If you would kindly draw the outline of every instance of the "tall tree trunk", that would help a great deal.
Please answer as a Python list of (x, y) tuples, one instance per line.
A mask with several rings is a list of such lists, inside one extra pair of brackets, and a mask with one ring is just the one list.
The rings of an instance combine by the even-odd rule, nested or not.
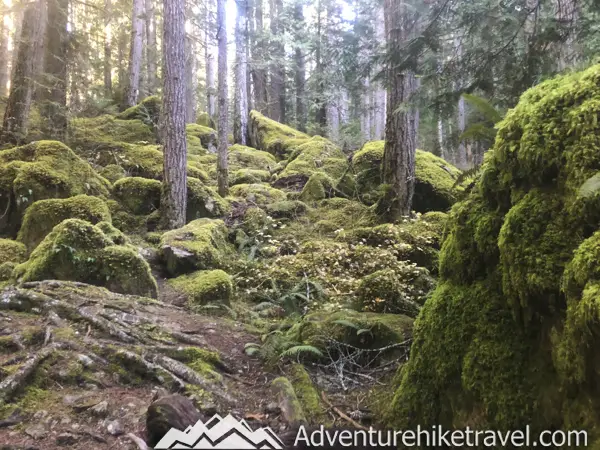
[(161, 204), (165, 226), (169, 228), (178, 228), (184, 225), (186, 221), (187, 187), (187, 149), (185, 115), (186, 111), (185, 72), (185, 0), (163, 0), (163, 49), (164, 63), (163, 90), (163, 104), (161, 110), (161, 124), (160, 128), (164, 147), (164, 163), (163, 186)]
[(215, 39), (213, 16), (214, 0), (205, 0), (205, 4), (206, 12), (205, 16), (206, 20), (205, 36), (206, 44), (205, 48), (206, 70), (207, 112), (212, 123), (216, 123), (217, 116), (216, 93), (217, 92), (215, 80), (215, 47), (214, 43)]
[(304, 18), (303, 3), (297, 0), (294, 9), (294, 13), (295, 39), (296, 47), (294, 56), (295, 68), (296, 107), (296, 120), (298, 128), (301, 132), (306, 132), (307, 120), (305, 91), (306, 75), (306, 68), (305, 57), (302, 45), (305, 41), (304, 36), (304, 31), (305, 23)]
[(268, 114), (267, 72), (264, 65), (267, 58), (267, 54), (265, 46), (263, 8), (263, 0), (254, 0), (255, 39), (252, 55), (253, 62), (252, 65), (252, 74), (254, 90), (255, 104), (256, 109), (263, 114)]
[(380, 87), (378, 87), (375, 93), (375, 97), (376, 99), (375, 104), (376, 111), (375, 109), (374, 140), (381, 140), (385, 138), (385, 132), (386, 110), (386, 94), (385, 90)]
[(124, 98), (124, 106), (127, 107), (133, 106), (138, 102), (140, 75), (142, 61), (143, 33), (143, 11), (144, 5), (143, 0), (133, 0), (131, 38), (129, 64), (127, 80), (127, 86)]
[(327, 137), (334, 142), (339, 142), (339, 126), (340, 122), (339, 117), (339, 112), (338, 99), (327, 103), (327, 125), (328, 123)]
[(247, 64), (246, 73), (247, 99), (248, 111), (254, 110), (254, 99), (252, 93), (252, 70), (250, 49), (253, 48), (254, 25), (253, 14), (253, 0), (246, 0), (246, 21), (245, 42), (246, 64)]
[(26, 135), (28, 119), (34, 87), (34, 81), (42, 69), (37, 64), (41, 61), (47, 17), (46, 1), (42, 0), (36, 0), (27, 7), (24, 14), (14, 73), (4, 115), (2, 132), (0, 136), (0, 142), (17, 144), (23, 140)]
[(221, 196), (226, 196), (228, 193), (228, 138), (229, 131), (228, 120), (228, 98), (227, 37), (225, 0), (217, 0), (217, 30), (218, 52), (218, 126), (217, 177), (218, 191)]
[(361, 102), (361, 131), (364, 143), (371, 140), (371, 128), (370, 93), (370, 82), (368, 78), (363, 79), (363, 92)]
[(274, 120), (281, 122), (285, 122), (285, 73), (284, 66), (285, 50), (282, 42), (283, 36), (282, 18), (283, 10), (282, 0), (271, 0), (270, 3), (271, 32), (273, 37), (272, 54), (270, 68), (270, 74), (271, 78), (269, 86), (269, 117)]
[(14, 28), (13, 35), (13, 41), (11, 59), (11, 70), (10, 75), (12, 80), (14, 77), (17, 64), (19, 46), (20, 46), (22, 31), (24, 16), (24, 12), (25, 12), (23, 8), (19, 8), (14, 12), (13, 19)]
[(319, 134), (325, 134), (327, 129), (327, 102), (325, 96), (325, 80), (322, 57), (323, 48), (323, 41), (322, 4), (321, 0), (318, 0), (317, 5), (317, 39), (315, 53), (315, 72), (314, 76), (316, 80), (316, 93), (315, 97), (316, 111), (316, 122), (319, 128)]
[(4, 2), (0, 2), (0, 60), (2, 63), (0, 66), (0, 96), (3, 97), (7, 94), (7, 87), (9, 74), (8, 56), (8, 29), (5, 25), (4, 21), (5, 17), (5, 7)]
[(127, 34), (126, 29), (122, 28), (118, 36), (117, 54), (118, 60), (117, 75), (119, 88), (121, 96), (121, 103), (125, 103), (123, 99), (126, 92), (127, 80), (126, 60), (127, 48)]
[(154, 0), (145, 0), (146, 18), (146, 39), (147, 43), (146, 48), (147, 74), (147, 90), (149, 95), (155, 94), (157, 90), (157, 62), (158, 54), (156, 46), (156, 17)]
[(576, 44), (577, 35), (576, 31), (579, 15), (577, 0), (554, 0), (555, 16), (560, 28), (559, 32), (565, 37), (559, 45), (557, 61), (559, 71), (563, 71), (568, 68), (574, 66), (580, 59), (580, 52)]
[(104, 81), (104, 86), (105, 96), (109, 98), (112, 97), (112, 60), (111, 37), (112, 39), (111, 30), (112, 8), (111, 0), (104, 0), (104, 65), (103, 69)]
[(246, 41), (246, 31), (247, 27), (246, 20), (247, 6), (245, 0), (236, 0), (237, 12), (235, 33), (236, 47), (236, 61), (235, 84), (234, 110), (233, 131), (235, 144), (247, 145), (248, 127), (248, 115), (249, 111), (248, 107), (247, 78)]
[(69, 37), (67, 31), (69, 0), (47, 0), (48, 10), (48, 23), (46, 35), (46, 54), (44, 60), (44, 74), (45, 82), (41, 91), (42, 102), (41, 111), (44, 121), (43, 129), (45, 136), (57, 140), (65, 140), (67, 125), (66, 107), (67, 103), (67, 53)]
[[(408, 103), (418, 87), (418, 82), (413, 71), (408, 69), (399, 72), (392, 61), (387, 68), (388, 94), (386, 137), (383, 164), (383, 183), (388, 186), (388, 191), (380, 202), (381, 211), (389, 221), (398, 221), (401, 217), (410, 215), (415, 182), (415, 159), (418, 122), (418, 112)], [(415, 27), (410, 5), (394, 0), (384, 0), (384, 8), (386, 20), (386, 29), (388, 54), (395, 58), (402, 53), (403, 46), (408, 38), (411, 27)]]
[(186, 98), (187, 102), (186, 107), (186, 123), (195, 123), (197, 114), (196, 89), (197, 85), (196, 66), (196, 58), (194, 42), (191, 36), (186, 36)]

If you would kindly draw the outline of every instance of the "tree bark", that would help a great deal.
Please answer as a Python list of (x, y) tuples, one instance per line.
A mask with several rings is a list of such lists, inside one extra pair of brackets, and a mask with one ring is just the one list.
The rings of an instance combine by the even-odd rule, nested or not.
[(560, 28), (559, 31), (564, 37), (563, 42), (559, 43), (557, 62), (559, 72), (563, 71), (570, 67), (573, 67), (579, 60), (580, 56), (576, 41), (577, 36), (576, 29), (578, 20), (579, 12), (577, 0), (554, 0), (555, 16), (558, 24)]
[(196, 59), (194, 42), (191, 36), (186, 36), (186, 98), (187, 102), (186, 109), (186, 123), (195, 123), (197, 114), (196, 89), (197, 85), (196, 68)]
[[(410, 215), (415, 182), (415, 164), (416, 144), (418, 125), (418, 112), (408, 103), (418, 87), (418, 82), (413, 71), (405, 68), (400, 73), (391, 61), (387, 69), (388, 93), (386, 136), (383, 164), (383, 183), (387, 185), (388, 189), (380, 204), (384, 208), (381, 212), (391, 221), (398, 221), (401, 217)], [(409, 36), (409, 29), (414, 26), (414, 19), (409, 11), (410, 5), (394, 0), (384, 0), (388, 54), (392, 56), (401, 54), (403, 46)]]
[(126, 61), (127, 45), (127, 33), (123, 27), (118, 36), (118, 43), (117, 48), (118, 56), (118, 64), (117, 71), (118, 83), (121, 96), (121, 103), (125, 103), (123, 99), (126, 91), (127, 79)]
[(361, 100), (361, 130), (364, 143), (371, 140), (371, 128), (370, 93), (370, 82), (368, 78), (363, 79), (363, 92)]
[(0, 143), (19, 144), (26, 136), (28, 119), (34, 87), (34, 81), (40, 72), (41, 67), (37, 64), (41, 61), (47, 17), (46, 2), (42, 0), (36, 0), (27, 7), (24, 14), (14, 73), (4, 116), (2, 133), (0, 137)]
[(225, 0), (217, 0), (217, 30), (218, 52), (218, 124), (217, 177), (218, 191), (221, 196), (226, 196), (228, 193), (228, 133), (229, 129), (228, 124), (228, 82), (227, 78), (228, 74), (227, 61), (227, 36), (226, 19)]
[(112, 5), (111, 0), (104, 0), (104, 64), (103, 71), (105, 96), (108, 98), (112, 97), (112, 63), (111, 34)]
[(253, 59), (252, 66), (252, 74), (254, 90), (255, 106), (258, 111), (263, 114), (267, 114), (268, 110), (267, 73), (264, 65), (267, 58), (265, 46), (263, 11), (263, 0), (255, 0), (254, 8), (255, 30), (255, 41), (252, 54)]
[(284, 68), (285, 50), (282, 42), (283, 36), (282, 18), (283, 8), (282, 0), (271, 0), (270, 5), (271, 22), (270, 25), (273, 38), (272, 46), (271, 50), (272, 54), (270, 67), (269, 102), (269, 117), (272, 119), (282, 123), (285, 121), (285, 72)]
[(325, 96), (325, 84), (322, 57), (323, 38), (322, 9), (322, 4), (321, 0), (318, 0), (317, 7), (317, 37), (315, 53), (315, 66), (316, 90), (315, 100), (316, 108), (316, 122), (320, 130), (319, 129), (320, 134), (326, 133), (327, 127), (327, 102)]
[(214, 0), (205, 0), (206, 16), (206, 27), (205, 31), (206, 45), (205, 49), (206, 69), (206, 81), (207, 103), (207, 112), (212, 123), (216, 123), (217, 113), (216, 97), (215, 68), (215, 48), (214, 43), (215, 37), (212, 13), (213, 15)]
[(55, 140), (65, 141), (67, 122), (66, 108), (67, 104), (67, 60), (68, 38), (67, 31), (69, 0), (47, 0), (48, 10), (48, 23), (46, 37), (46, 54), (44, 60), (44, 76), (45, 82), (42, 88), (42, 97), (41, 112), (44, 119), (43, 131), (46, 136)]
[(164, 162), (163, 187), (161, 203), (166, 228), (178, 228), (185, 225), (187, 201), (187, 149), (185, 115), (186, 111), (185, 84), (185, 0), (163, 0), (163, 49), (164, 63), (163, 90), (163, 102), (161, 110), (161, 124), (160, 129), (164, 146)]
[(144, 5), (143, 0), (133, 0), (131, 38), (129, 64), (127, 80), (127, 88), (124, 97), (124, 107), (134, 106), (138, 101), (140, 76), (142, 60), (143, 32), (143, 11)]
[(248, 107), (247, 78), (246, 42), (247, 16), (246, 18), (247, 6), (245, 0), (236, 0), (237, 12), (235, 33), (236, 47), (236, 61), (235, 84), (234, 112), (233, 129), (234, 141), (236, 144), (247, 145), (248, 127), (248, 115), (249, 111)]
[(156, 46), (156, 17), (154, 0), (145, 0), (146, 16), (146, 39), (147, 43), (146, 47), (147, 63), (147, 90), (150, 95), (155, 94), (157, 90), (157, 64), (158, 54)]
[(7, 92), (7, 87), (9, 75), (9, 65), (7, 64), (8, 60), (8, 30), (4, 23), (5, 13), (5, 6), (2, 1), (0, 4), (0, 59), (3, 63), (0, 67), (0, 96), (2, 97), (6, 96)]
[(305, 40), (304, 30), (305, 24), (304, 18), (303, 3), (297, 1), (294, 7), (295, 40), (297, 45), (294, 56), (295, 66), (296, 109), (296, 122), (299, 131), (306, 132), (307, 128), (306, 99), (305, 87), (306, 79), (306, 68), (305, 57), (302, 46)]

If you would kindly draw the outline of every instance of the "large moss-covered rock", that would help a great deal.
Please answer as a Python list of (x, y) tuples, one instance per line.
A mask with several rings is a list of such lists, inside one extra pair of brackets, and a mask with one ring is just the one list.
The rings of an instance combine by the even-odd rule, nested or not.
[(286, 193), (280, 190), (273, 188), (266, 184), (239, 184), (230, 188), (230, 195), (237, 198), (256, 205), (266, 205), (274, 202), (286, 200)]
[(256, 170), (269, 171), (276, 166), (277, 162), (274, 156), (267, 152), (236, 144), (229, 147), (228, 159), (229, 169), (233, 172), (240, 169), (252, 169)]
[(89, 118), (76, 118), (69, 121), (68, 145), (78, 154), (88, 156), (93, 155), (99, 145), (117, 142), (133, 143), (142, 142), (155, 142), (155, 137), (153, 131), (146, 124), (139, 120), (122, 120), (110, 115), (104, 115), (99, 117)]
[(191, 136), (198, 138), (203, 148), (207, 149), (212, 152), (216, 151), (217, 143), (217, 133), (215, 129), (197, 124), (186, 124), (186, 135)]
[(232, 186), (239, 184), (254, 184), (266, 182), (270, 180), (271, 176), (270, 172), (266, 170), (248, 169), (241, 169), (232, 172), (229, 177), (229, 185)]
[(26, 260), (27, 254), (27, 250), (24, 244), (20, 242), (8, 239), (0, 239), (0, 263), (20, 263)]
[(547, 81), (525, 93), (518, 104), (499, 125), (497, 138), (492, 152), (486, 158), (481, 176), (468, 198), (452, 209), (440, 258), (441, 283), (425, 304), (417, 321), (410, 361), (397, 376), (397, 392), (387, 416), (389, 424), (400, 427), (440, 425), (459, 428), (476, 422), (479, 427), (507, 430), (530, 424), (532, 434), (545, 429), (578, 429), (587, 431), (590, 447), (597, 446), (600, 441), (600, 428), (596, 350), (600, 345), (599, 298), (597, 267), (600, 215), (600, 196), (597, 191), (581, 195), (579, 189), (600, 167), (600, 127), (596, 118), (600, 112), (600, 65), (587, 70)]
[(311, 138), (309, 136), (290, 127), (286, 126), (266, 117), (257, 111), (251, 111), (250, 115), (249, 134), (251, 147), (265, 151), (280, 158), (284, 158), (300, 144)]
[[(439, 211), (447, 211), (456, 200), (460, 187), (453, 187), (461, 171), (444, 160), (428, 152), (417, 150), (415, 161), (415, 190), (413, 200), (413, 209), (418, 212)], [(381, 165), (383, 158), (385, 141), (375, 141), (365, 144), (363, 148), (353, 156), (353, 164), (356, 175), (357, 186), (364, 200), (369, 203), (373, 203), (378, 199), (381, 180)]]
[(230, 207), (228, 202), (224, 199), (212, 188), (207, 186), (199, 180), (189, 176), (187, 186), (187, 221), (190, 221), (201, 218), (215, 218), (222, 217), (226, 214)]
[(154, 128), (158, 126), (161, 106), (161, 99), (157, 96), (150, 96), (143, 99), (139, 104), (129, 108), (117, 115), (117, 119), (128, 120), (138, 120), (151, 127)]
[(82, 194), (104, 197), (109, 195), (110, 184), (107, 180), (99, 176), (88, 163), (81, 159), (62, 143), (53, 141), (39, 141), (27, 145), (6, 150), (0, 152), (0, 209), (4, 212), (0, 221), (0, 232), (14, 235), (19, 228), (24, 211), (32, 204), (39, 200), (51, 198), (65, 198)]
[(147, 215), (159, 209), (161, 195), (162, 185), (160, 181), (138, 177), (128, 177), (117, 181), (114, 185), (114, 195), (120, 203), (126, 207), (129, 211), (135, 215)]
[(84, 220), (93, 224), (101, 222), (111, 222), (111, 217), (109, 209), (107, 205), (102, 199), (85, 195), (81, 195), (64, 199), (49, 199), (37, 201), (26, 211), (21, 228), (18, 235), (18, 241), (24, 243), (29, 253), (35, 248), (54, 227), (63, 221), (71, 218)]
[(207, 270), (220, 268), (225, 266), (232, 250), (227, 241), (227, 229), (221, 220), (199, 219), (191, 222), (182, 228), (165, 233), (161, 238), (160, 246), (168, 273), (173, 276), (188, 273), (199, 270)]
[(187, 298), (191, 305), (205, 305), (209, 304), (218, 305), (229, 305), (232, 294), (233, 288), (231, 276), (224, 271), (219, 269), (215, 270), (198, 271), (187, 275), (182, 275), (169, 281), (170, 285), (176, 290), (182, 292)]
[(129, 247), (117, 245), (103, 233), (101, 229), (88, 222), (77, 219), (68, 219), (56, 226), (32, 253), (28, 261), (15, 268), (14, 275), (22, 282), (52, 279), (83, 282), (104, 287), (115, 292), (157, 298), (157, 285), (145, 260), (133, 249)]

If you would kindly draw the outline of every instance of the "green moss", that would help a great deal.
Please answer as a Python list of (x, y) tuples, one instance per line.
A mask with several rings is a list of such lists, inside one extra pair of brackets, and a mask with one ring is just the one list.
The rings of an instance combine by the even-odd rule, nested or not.
[(150, 217), (148, 216), (137, 216), (133, 214), (120, 203), (115, 200), (109, 200), (107, 204), (111, 213), (112, 219), (112, 224), (122, 232), (142, 234), (147, 231)]
[(203, 184), (200, 180), (189, 177), (187, 183), (187, 221), (190, 221), (201, 218), (215, 218), (224, 216), (229, 211), (230, 207), (229, 203), (219, 195), (214, 189)]
[(205, 126), (198, 124), (186, 124), (186, 132), (188, 136), (192, 136), (200, 139), (201, 144), (204, 148), (208, 149), (212, 148), (216, 148), (217, 142), (217, 133), (215, 129)]
[(326, 139), (317, 136), (296, 148), (294, 152), (290, 157), (287, 165), (278, 178), (285, 178), (296, 175), (303, 175), (308, 177), (317, 172), (322, 172), (335, 179), (339, 179), (347, 169), (348, 163), (344, 153), (334, 144)]
[(241, 184), (231, 187), (230, 191), (230, 195), (246, 201), (246, 202), (261, 205), (266, 205), (274, 202), (286, 200), (286, 193), (280, 190), (271, 187), (265, 184)]
[(268, 118), (256, 111), (251, 111), (250, 116), (250, 140), (252, 147), (268, 152), (278, 157), (283, 158), (299, 144), (311, 138), (309, 136), (290, 127), (281, 124)]
[(3, 263), (21, 263), (26, 259), (27, 255), (27, 250), (24, 244), (20, 242), (7, 239), (0, 239), (0, 260)]
[(358, 227), (371, 226), (375, 224), (377, 220), (376, 215), (372, 209), (359, 202), (341, 198), (333, 198), (319, 202), (317, 208), (310, 211), (309, 218), (314, 221), (324, 220), (330, 223), (335, 230), (348, 229)]
[(326, 199), (332, 197), (332, 192), (335, 185), (335, 181), (325, 173), (317, 172), (310, 177), (304, 186), (299, 198), (305, 202), (312, 202)]
[(268, 204), (265, 208), (266, 212), (272, 217), (276, 219), (288, 219), (297, 217), (302, 215), (306, 213), (308, 209), (307, 205), (301, 201), (295, 200), (289, 200), (285, 201), (281, 201)]
[(126, 120), (138, 120), (149, 126), (154, 128), (158, 126), (161, 106), (161, 99), (157, 96), (151, 96), (142, 100), (139, 104), (129, 108), (117, 115), (117, 119)]
[(1, 282), (5, 282), (11, 279), (14, 269), (17, 265), (17, 263), (13, 262), (7, 262), (0, 264), (0, 280)]
[(107, 205), (102, 199), (85, 195), (81, 195), (64, 199), (50, 199), (37, 201), (32, 206), (28, 208), (23, 219), (23, 223), (18, 235), (18, 240), (26, 246), (28, 253), (34, 250), (47, 234), (51, 232), (53, 228), (64, 220), (71, 218), (81, 219), (94, 224), (104, 221), (110, 223), (111, 221), (111, 215)]
[(126, 173), (124, 169), (120, 166), (116, 164), (110, 164), (102, 168), (98, 173), (112, 183), (114, 183), (119, 180), (125, 177)]
[(311, 423), (320, 425), (328, 422), (326, 411), (320, 401), (319, 395), (306, 369), (300, 364), (293, 364), (289, 372), (289, 379), (294, 389), (296, 395), (306, 416)]
[(104, 197), (108, 197), (110, 185), (108, 181), (97, 174), (89, 164), (74, 154), (70, 149), (60, 142), (50, 141), (40, 141), (20, 147), (0, 151), (0, 206), (6, 213), (0, 223), (0, 232), (15, 234), (20, 225), (22, 214), (33, 203), (39, 200), (51, 198), (64, 198), (83, 194)]
[(116, 245), (125, 245), (129, 243), (129, 239), (118, 229), (108, 222), (103, 221), (96, 224), (96, 227), (100, 229), (108, 239)]
[(252, 148), (243, 146), (236, 144), (229, 147), (229, 154), (228, 158), (229, 168), (232, 172), (242, 169), (251, 169), (255, 170), (268, 171), (276, 165), (276, 160), (270, 153)]
[(18, 265), (14, 274), (24, 282), (51, 279), (78, 281), (105, 287), (115, 292), (152, 297), (157, 297), (157, 286), (147, 263), (131, 247), (117, 246), (97, 227), (80, 219), (68, 219), (56, 226), (33, 251), (28, 262)]
[(162, 186), (159, 181), (138, 177), (129, 177), (117, 181), (114, 186), (114, 196), (130, 211), (136, 215), (146, 215), (158, 209), (159, 209)]
[(221, 220), (199, 219), (191, 222), (182, 228), (165, 233), (162, 237), (160, 243), (167, 270), (172, 276), (195, 271), (213, 269), (224, 267), (233, 250), (227, 241), (227, 229)]
[(286, 411), (286, 420), (293, 426), (305, 423), (307, 423), (306, 415), (302, 407), (302, 405), (297, 396), (293, 386), (289, 379), (285, 377), (279, 377), (272, 381), (271, 385), (276, 394), (279, 399), (279, 402)]
[(200, 112), (199, 114), (198, 112), (196, 123), (204, 127), (213, 128), (214, 130), (215, 126), (214, 121), (212, 120), (207, 112)]
[(229, 178), (229, 185), (231, 186), (239, 184), (253, 184), (267, 182), (270, 180), (271, 176), (270, 172), (265, 170), (249, 169), (240, 169), (232, 172)]
[(175, 289), (185, 294), (191, 305), (222, 304), (229, 305), (232, 295), (233, 287), (231, 277), (225, 272), (221, 270), (212, 270), (208, 271), (200, 271), (187, 275), (180, 276), (169, 281), (170, 285)]
[(134, 143), (141, 142), (154, 142), (155, 138), (154, 134), (150, 127), (140, 120), (122, 120), (110, 115), (104, 115), (99, 117), (89, 118), (74, 118), (69, 121), (68, 145), (78, 154), (88, 156), (93, 156), (99, 144), (104, 144), (118, 142)]

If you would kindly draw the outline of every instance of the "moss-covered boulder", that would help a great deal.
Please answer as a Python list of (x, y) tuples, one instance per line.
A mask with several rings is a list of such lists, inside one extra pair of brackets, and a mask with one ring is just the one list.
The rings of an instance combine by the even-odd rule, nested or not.
[(156, 128), (159, 122), (161, 105), (161, 99), (157, 96), (150, 96), (143, 99), (139, 104), (129, 108), (117, 115), (117, 119), (130, 121), (131, 120), (138, 120), (151, 127)]
[(255, 204), (261, 206), (271, 203), (285, 200), (287, 196), (285, 192), (274, 188), (266, 184), (241, 184), (231, 187), (230, 192), (231, 196), (252, 204)]
[(310, 212), (309, 217), (316, 225), (319, 231), (326, 233), (333, 233), (337, 231), (347, 230), (358, 227), (372, 226), (377, 223), (377, 217), (373, 209), (359, 202), (342, 198), (331, 198), (317, 203), (317, 207)]
[(149, 265), (130, 247), (117, 245), (103, 233), (100, 228), (82, 220), (76, 219), (68, 219), (56, 226), (33, 251), (28, 261), (15, 268), (14, 275), (22, 282), (52, 279), (83, 282), (104, 287), (115, 292), (157, 298), (157, 284), (151, 274)]
[(54, 141), (39, 141), (27, 145), (6, 150), (0, 152), (0, 209), (5, 212), (0, 220), (0, 232), (15, 235), (20, 226), (22, 215), (30, 205), (39, 200), (53, 198), (65, 198), (83, 194), (102, 197), (109, 197), (110, 183), (95, 172), (89, 164), (80, 158), (62, 143)]
[(200, 270), (207, 270), (220, 268), (226, 266), (227, 260), (233, 250), (227, 240), (227, 229), (222, 220), (199, 219), (191, 222), (182, 228), (165, 233), (161, 238), (160, 245), (167, 271), (171, 276), (175, 276)]
[(18, 240), (25, 245), (29, 254), (35, 248), (54, 227), (63, 221), (71, 218), (84, 220), (93, 224), (105, 221), (111, 223), (111, 217), (109, 209), (106, 203), (102, 199), (85, 195), (80, 195), (64, 199), (49, 199), (37, 201), (26, 211), (21, 228), (18, 235)]
[(8, 239), (0, 239), (0, 262), (4, 264), (5, 263), (21, 263), (27, 259), (27, 250), (24, 244), (20, 242)]
[(199, 125), (206, 127), (215, 129), (217, 127), (216, 126), (213, 120), (212, 120), (207, 112), (200, 112), (197, 114), (197, 118), (196, 123)]
[[(456, 200), (461, 187), (453, 187), (461, 171), (444, 160), (429, 152), (417, 150), (415, 161), (415, 190), (413, 200), (413, 209), (418, 212), (439, 211), (447, 211)], [(352, 160), (356, 176), (357, 187), (365, 202), (374, 203), (380, 195), (379, 189), (381, 181), (381, 165), (383, 158), (385, 141), (375, 141), (365, 144), (363, 148), (354, 155)]]
[(233, 286), (231, 276), (224, 271), (218, 270), (212, 270), (200, 271), (178, 277), (170, 280), (169, 283), (174, 289), (181, 292), (187, 297), (188, 301), (191, 306), (198, 305), (200, 306), (209, 304), (214, 305), (229, 305), (232, 296)]
[(117, 181), (114, 185), (113, 192), (115, 198), (131, 212), (135, 215), (147, 215), (159, 209), (161, 195), (162, 185), (160, 181), (138, 177), (128, 177)]
[(268, 118), (256, 111), (251, 111), (250, 115), (249, 134), (251, 147), (267, 152), (282, 159), (284, 158), (300, 144), (311, 138), (309, 136), (292, 128), (277, 122)]
[(189, 176), (187, 184), (187, 221), (191, 221), (202, 218), (215, 218), (222, 217), (227, 213), (230, 208), (229, 203), (224, 199), (212, 188), (207, 186), (199, 180)]
[(600, 200), (598, 192), (580, 192), (581, 186), (599, 171), (600, 163), (600, 126), (596, 120), (600, 110), (600, 65), (587, 70), (547, 81), (525, 93), (518, 104), (498, 126), (498, 135), (492, 152), (487, 155), (481, 175), (469, 196), (452, 209), (440, 258), (440, 284), (423, 307), (417, 322), (410, 361), (397, 376), (397, 390), (387, 418), (390, 425), (401, 427), (440, 425), (458, 428), (475, 423), (484, 428), (507, 430), (530, 424), (532, 435), (545, 429), (575, 429), (588, 431), (588, 446), (595, 447), (600, 441), (600, 420), (597, 413), (600, 404), (595, 387), (599, 382), (595, 350), (599, 344), (597, 259)]
[(279, 201), (266, 205), (265, 210), (267, 214), (275, 219), (290, 219), (298, 217), (304, 215), (308, 210), (308, 206), (304, 203), (300, 201), (296, 200), (286, 200), (282, 201)]
[(241, 169), (248, 169), (266, 171), (268, 172), (276, 166), (277, 162), (274, 156), (267, 152), (237, 144), (229, 147), (228, 160), (230, 171), (234, 172)]
[(211, 152), (215, 152), (217, 145), (217, 133), (215, 129), (197, 124), (186, 124), (186, 135), (191, 136), (198, 138), (203, 148), (207, 149)]
[(145, 142), (155, 142), (155, 136), (150, 127), (140, 120), (122, 120), (110, 115), (104, 115), (99, 117), (89, 118), (75, 118), (69, 121), (68, 145), (78, 154), (88, 157), (94, 154), (99, 145), (120, 142), (130, 143)]
[(124, 168), (116, 164), (110, 164), (105, 167), (99, 170), (99, 174), (105, 178), (112, 183), (114, 183), (119, 180), (123, 178), (127, 175)]
[(230, 174), (229, 179), (229, 185), (232, 186), (239, 184), (254, 184), (266, 182), (270, 180), (271, 176), (270, 172), (266, 170), (248, 169), (241, 169), (235, 171)]

